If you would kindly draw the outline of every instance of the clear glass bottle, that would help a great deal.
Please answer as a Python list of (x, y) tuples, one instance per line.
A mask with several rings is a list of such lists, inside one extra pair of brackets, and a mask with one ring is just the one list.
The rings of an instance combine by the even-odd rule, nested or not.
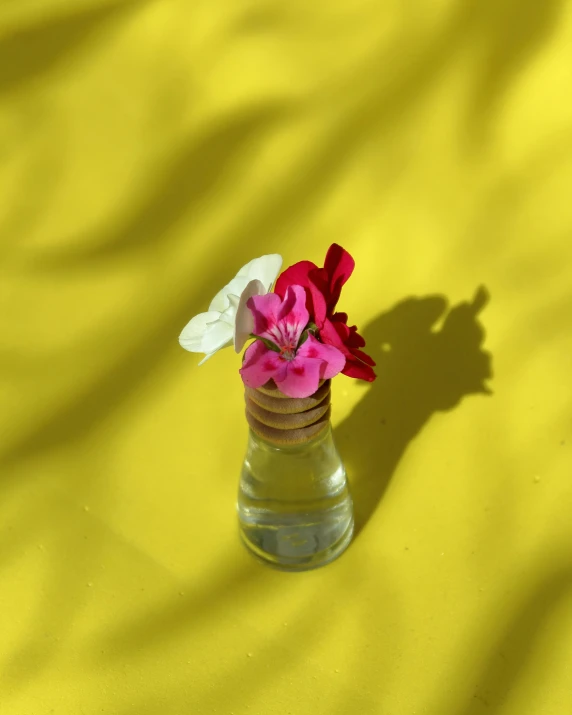
[[(246, 546), (255, 556), (276, 567), (287, 570), (305, 570), (325, 565), (341, 554), (350, 543), (353, 533), (353, 507), (344, 467), (334, 442), (329, 417), (329, 384), (324, 384), (317, 408), (301, 409), (292, 414), (293, 408), (308, 407), (308, 402), (289, 399), (275, 403), (277, 398), (247, 390), (247, 416), (250, 426), (249, 439), (240, 481), (237, 507), (241, 537)], [(271, 402), (281, 407), (287, 404), (290, 414), (279, 416), (268, 406)], [(263, 426), (274, 418), (282, 421), (280, 428)], [(264, 399), (264, 408), (251, 402), (249, 398)], [(321, 412), (321, 416), (315, 423), (307, 424), (308, 420)], [(306, 424), (301, 429), (298, 425), (306, 418)], [(249, 403), (256, 413), (255, 418), (249, 408)], [(287, 420), (294, 421), (294, 428)]]

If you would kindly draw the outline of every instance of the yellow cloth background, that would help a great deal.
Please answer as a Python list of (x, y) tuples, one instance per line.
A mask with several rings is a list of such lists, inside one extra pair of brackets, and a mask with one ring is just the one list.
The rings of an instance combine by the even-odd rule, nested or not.
[[(1, 0), (0, 7), (0, 262), (1, 268), (0, 711), (4, 715), (200, 715), (213, 712), (237, 715), (569, 715), (572, 711), (572, 5), (561, 0), (316, 0), (131, 0)], [(366, 334), (380, 377), (372, 387), (341, 377), (334, 382), (334, 425), (354, 489), (360, 531), (346, 555), (325, 569), (298, 575), (277, 573), (252, 561), (237, 540), (234, 503), (246, 437), (238, 356), (227, 349), (204, 366), (178, 346), (178, 333), (243, 263), (262, 253), (280, 252), (287, 265), (304, 258), (320, 262), (334, 240), (353, 253), (358, 267), (339, 304)]]

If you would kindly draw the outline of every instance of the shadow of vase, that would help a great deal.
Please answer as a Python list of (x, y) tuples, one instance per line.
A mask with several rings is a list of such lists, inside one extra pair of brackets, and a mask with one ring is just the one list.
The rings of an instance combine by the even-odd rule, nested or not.
[(447, 299), (441, 295), (407, 298), (373, 320), (362, 333), (367, 342), (366, 349), (377, 362), (377, 380), (365, 388), (367, 392), (350, 414), (335, 430), (335, 438), (346, 465), (353, 493), (357, 534), (373, 515), (407, 447), (435, 412), (451, 411), (467, 395), (492, 394), (484, 382), (492, 377), (492, 356), (483, 349), (485, 331), (477, 317), (490, 299), (485, 287), (479, 287), (471, 302), (462, 302), (450, 308)]

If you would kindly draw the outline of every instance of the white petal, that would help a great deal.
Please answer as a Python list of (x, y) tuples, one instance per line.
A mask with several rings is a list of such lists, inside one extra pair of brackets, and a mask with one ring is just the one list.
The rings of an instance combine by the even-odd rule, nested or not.
[(228, 298), (231, 303), (227, 309), (220, 315), (220, 320), (230, 326), (234, 330), (235, 321), (236, 317), (236, 309), (235, 305), (237, 306), (239, 302), (239, 298), (237, 296), (229, 295)]
[(229, 294), (233, 294), (239, 297), (247, 284), (249, 279), (245, 277), (237, 277), (234, 278), (219, 291), (213, 299), (209, 307), (209, 310), (216, 310), (222, 313), (227, 310), (230, 304), (228, 297)]
[(209, 311), (195, 316), (189, 321), (182, 331), (179, 337), (179, 342), (184, 349), (193, 352), (204, 352), (201, 347), (204, 334), (209, 324), (216, 321), (220, 318), (220, 313), (216, 311)]
[(179, 337), (179, 342), (183, 348), (191, 352), (207, 353), (207, 359), (220, 349), (232, 344), (234, 329), (234, 320), (227, 322), (223, 320), (221, 314), (215, 310), (196, 315), (185, 327)]
[(247, 306), (247, 302), (252, 296), (259, 295), (263, 295), (267, 292), (263, 283), (259, 279), (250, 281), (241, 295), (240, 300), (236, 314), (234, 330), (234, 347), (236, 352), (239, 353), (254, 330), (254, 318), (250, 310)]
[[(241, 350), (254, 327), (253, 317), (246, 306), (248, 299), (254, 295), (262, 295), (270, 290), (280, 271), (282, 264), (282, 257), (277, 254), (270, 254), (254, 259), (243, 266), (235, 277), (217, 293), (211, 302), (208, 312), (195, 316), (184, 328), (179, 338), (182, 347), (192, 352), (205, 352), (206, 356), (201, 363), (208, 359), (218, 350), (234, 342), (237, 353)], [(240, 319), (236, 318), (240, 311)]]
[(214, 355), (216, 351), (214, 352), (212, 352), (206, 355), (205, 356), (198, 364), (200, 366), (206, 362), (208, 360)]
[(239, 305), (240, 299), (239, 295), (229, 294), (228, 293), (229, 307), (235, 311), (237, 310)]
[(263, 283), (266, 293), (270, 290), (280, 271), (282, 264), (282, 257), (278, 254), (269, 254), (254, 259), (241, 268), (235, 277), (217, 293), (211, 302), (209, 310), (216, 310), (222, 313), (228, 309), (230, 303), (228, 298), (229, 294), (240, 296), (250, 281), (257, 279)]
[(247, 282), (256, 279), (260, 280), (264, 286), (267, 292), (269, 292), (281, 269), (283, 258), (278, 254), (269, 254), (254, 259), (244, 266), (237, 274), (237, 278), (244, 277), (248, 279)]
[(215, 310), (222, 313), (228, 306), (227, 291), (226, 293), (227, 288), (225, 285), (215, 296), (212, 300), (209, 306), (209, 310), (211, 311)]
[(216, 352), (218, 350), (231, 344), (233, 339), (233, 326), (223, 321), (218, 321), (208, 326), (203, 336), (200, 351), (207, 354)]

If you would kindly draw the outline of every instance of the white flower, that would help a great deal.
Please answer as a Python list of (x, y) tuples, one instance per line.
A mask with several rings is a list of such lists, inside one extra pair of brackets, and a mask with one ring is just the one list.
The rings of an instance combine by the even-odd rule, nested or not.
[(246, 304), (249, 298), (255, 295), (263, 295), (269, 292), (279, 273), (282, 265), (282, 257), (276, 253), (254, 259), (240, 269), (236, 276), (218, 292), (211, 302), (208, 312), (202, 313), (192, 318), (180, 334), (179, 342), (183, 348), (191, 352), (206, 353), (200, 365), (220, 349), (234, 343), (235, 350), (239, 353), (254, 328), (254, 319)]

